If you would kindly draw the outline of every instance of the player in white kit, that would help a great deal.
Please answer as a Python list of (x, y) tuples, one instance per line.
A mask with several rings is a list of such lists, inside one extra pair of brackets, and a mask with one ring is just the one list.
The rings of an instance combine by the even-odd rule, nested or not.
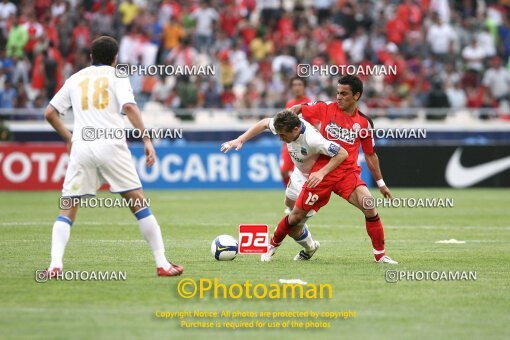
[[(327, 140), (309, 123), (301, 119), (291, 111), (285, 110), (277, 113), (275, 117), (261, 120), (236, 139), (222, 144), (221, 150), (226, 153), (231, 149), (240, 150), (245, 142), (268, 129), (274, 134), (279, 136), (281, 140), (287, 144), (289, 153), (295, 166), (285, 193), (285, 204), (292, 210), (305, 182), (312, 187), (317, 186), (328, 173), (342, 163), (348, 156), (347, 151), (334, 142)], [(294, 259), (303, 260), (311, 258), (320, 245), (318, 241), (314, 241), (305, 221), (315, 213), (312, 209), (309, 214), (298, 227), (293, 229), (289, 235), (304, 248)], [(329, 163), (317, 172), (309, 173), (318, 158), (322, 154), (331, 157)], [(266, 254), (262, 254), (261, 261), (269, 261)]]
[[(136, 171), (123, 133), (112, 133), (124, 130), (124, 123), (121, 114), (125, 114), (133, 126), (140, 131), (144, 130), (143, 120), (136, 103), (128, 77), (116, 77), (115, 65), (117, 60), (118, 44), (116, 40), (107, 36), (102, 36), (92, 42), (91, 51), (92, 66), (85, 68), (71, 76), (50, 102), (45, 111), (45, 118), (67, 143), (70, 159), (63, 186), (62, 197), (74, 203), (70, 206), (61, 207), (60, 213), (53, 226), (51, 252), (51, 262), (45, 274), (51, 278), (62, 273), (64, 251), (70, 236), (70, 231), (78, 210), (77, 198), (94, 195), (103, 183), (109, 183), (111, 192), (118, 193), (128, 202), (130, 209), (138, 220), (141, 232), (152, 250), (156, 264), (158, 276), (177, 276), (182, 274), (184, 268), (167, 261), (160, 226), (145, 201), (140, 180)], [(152, 166), (157, 158), (150, 138), (143, 138), (147, 166)], [(74, 126), (72, 135), (65, 127), (58, 114), (71, 109), (74, 115)]]

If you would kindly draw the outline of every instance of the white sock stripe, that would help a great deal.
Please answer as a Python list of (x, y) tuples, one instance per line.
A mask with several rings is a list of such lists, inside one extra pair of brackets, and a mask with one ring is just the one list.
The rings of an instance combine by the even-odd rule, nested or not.
[(377, 255), (385, 253), (385, 252), (384, 248), (383, 250), (379, 250), (379, 251), (375, 249), (373, 249), (373, 254), (376, 255)]

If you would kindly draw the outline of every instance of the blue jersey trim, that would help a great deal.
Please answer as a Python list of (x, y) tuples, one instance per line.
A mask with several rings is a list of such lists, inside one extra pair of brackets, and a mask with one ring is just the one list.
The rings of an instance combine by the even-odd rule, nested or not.
[(301, 131), (300, 133), (302, 134), (305, 133), (306, 129), (306, 125), (302, 122)]

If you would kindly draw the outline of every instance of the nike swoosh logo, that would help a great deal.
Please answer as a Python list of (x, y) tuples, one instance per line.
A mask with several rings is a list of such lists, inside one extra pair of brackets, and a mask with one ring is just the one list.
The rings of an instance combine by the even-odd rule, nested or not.
[(217, 250), (222, 251), (226, 249), (228, 249), (228, 247), (218, 247)]
[(467, 168), (461, 165), (461, 160), (462, 148), (458, 148), (454, 153), (447, 164), (445, 176), (448, 184), (456, 188), (463, 188), (471, 186), (493, 176), (498, 173), (510, 168), (510, 156), (479, 165), (474, 166)]

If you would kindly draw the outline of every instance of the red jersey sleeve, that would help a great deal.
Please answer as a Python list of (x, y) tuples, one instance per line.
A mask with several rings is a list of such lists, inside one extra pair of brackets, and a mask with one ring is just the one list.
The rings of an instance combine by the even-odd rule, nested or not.
[(365, 155), (366, 154), (370, 155), (373, 154), (375, 152), (374, 147), (375, 146), (373, 138), (370, 135), (369, 137), (362, 139), (361, 140), (362, 149)]
[(303, 119), (315, 126), (318, 123), (322, 122), (323, 118), (327, 111), (327, 102), (317, 101), (319, 102), (314, 102), (303, 104), (302, 103), (301, 112)]
[(371, 119), (365, 115), (361, 113), (360, 113), (366, 120), (366, 128), (371, 132), (369, 133), (364, 134), (363, 138), (361, 138), (361, 144), (364, 154), (372, 155), (375, 151), (374, 149), (375, 143), (372, 132), (374, 128), (374, 125)]

